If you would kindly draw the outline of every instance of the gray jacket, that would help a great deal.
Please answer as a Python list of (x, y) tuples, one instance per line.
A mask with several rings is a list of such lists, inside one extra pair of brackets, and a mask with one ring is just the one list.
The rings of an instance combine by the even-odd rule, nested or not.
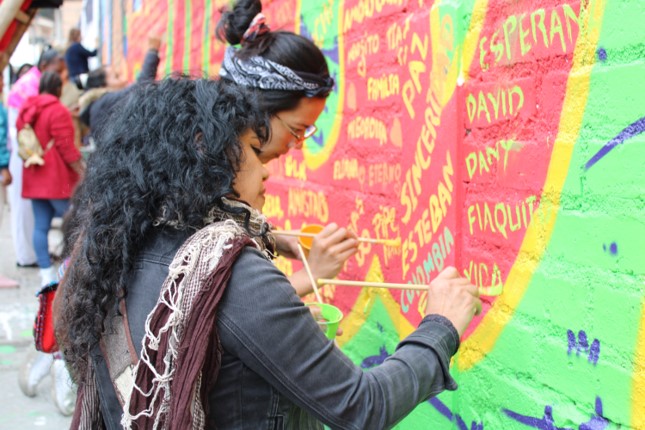
[[(403, 418), (418, 404), (446, 389), (453, 390), (458, 386), (448, 373), (449, 359), (457, 350), (459, 341), (457, 332), (448, 320), (438, 315), (427, 316), (415, 331), (398, 345), (396, 352), (375, 368), (365, 371), (352, 363), (331, 341), (327, 340), (283, 273), (255, 249), (247, 248), (236, 261), (229, 283), (219, 306), (217, 327), (223, 351), (221, 368), (214, 391), (210, 392), (208, 410), (208, 428), (227, 429), (322, 429), (321, 422), (334, 429), (388, 429)], [(160, 229), (144, 246), (136, 261), (128, 287), (127, 306), (129, 325), (134, 343), (139, 354), (144, 331), (145, 318), (154, 306), (174, 255), (186, 238), (187, 234), (167, 229)], [(92, 353), (96, 364), (103, 415), (108, 429), (119, 429), (121, 411), (98, 348)]]

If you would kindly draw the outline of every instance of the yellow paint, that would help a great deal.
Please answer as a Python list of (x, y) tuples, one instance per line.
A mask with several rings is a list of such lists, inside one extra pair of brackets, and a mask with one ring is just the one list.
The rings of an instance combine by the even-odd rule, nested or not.
[(277, 220), (282, 220), (285, 214), (282, 208), (281, 198), (280, 195), (267, 194), (265, 196), (265, 203), (263, 207), (263, 214), (269, 218), (274, 222)]
[(471, 283), (478, 287), (480, 295), (491, 296), (499, 296), (503, 291), (503, 279), (499, 268), (496, 262), (492, 262), (492, 266), (483, 262), (478, 262), (471, 260), (466, 269), (463, 270), (464, 276), (469, 279)]
[[(335, 106), (330, 110), (336, 112), (332, 128), (327, 134), (322, 151), (316, 154), (311, 153), (305, 144), (302, 150), (305, 162), (307, 166), (310, 170), (315, 170), (327, 161), (336, 145), (338, 141), (343, 120), (345, 97), (345, 78), (340, 78), (336, 80), (337, 95), (337, 101)], [(344, 60), (345, 47), (344, 34), (342, 30), (343, 20), (343, 14), (339, 12), (338, 21), (338, 51), (339, 71), (338, 76), (342, 77), (346, 75), (345, 70), (345, 58)], [(296, 21), (298, 32), (300, 27), (300, 19), (299, 21), (301, 0), (298, 0), (296, 11)], [(340, 0), (338, 7), (340, 12), (344, 10), (344, 1)]]
[(350, 82), (347, 93), (347, 106), (349, 110), (349, 111), (353, 111), (357, 109), (357, 103), (356, 98), (357, 100), (356, 91), (356, 87), (354, 83)]
[(486, 121), (489, 125), (499, 120), (511, 118), (517, 115), (521, 110), (524, 105), (524, 91), (520, 85), (515, 85), (507, 88), (499, 87), (492, 91), (477, 91), (477, 94), (469, 93), (466, 97), (466, 107), (469, 123)]
[(467, 154), (464, 159), (469, 181), (473, 178), (476, 173), (480, 175), (490, 175), (494, 171), (494, 167), (497, 166), (501, 173), (506, 173), (510, 151), (518, 151), (517, 142), (512, 139), (502, 139), (496, 141), (494, 145), (488, 146), (483, 149), (477, 149)]
[(401, 123), (399, 119), (395, 117), (392, 123), (392, 126), (390, 130), (390, 141), (394, 146), (398, 148), (402, 148), (403, 138), (402, 128)]
[(333, 173), (332, 178), (334, 181), (341, 180), (357, 180), (362, 185), (364, 184), (366, 175), (366, 168), (364, 164), (359, 162), (358, 158), (342, 158), (334, 161), (333, 166)]
[(296, 6), (294, 14), (294, 33), (299, 34), (300, 36), (301, 20), (300, 21), (301, 14), (302, 4), (301, 0), (297, 0), (296, 2)]
[[(387, 186), (397, 184), (399, 183), (401, 176), (402, 169), (400, 163), (384, 162), (376, 162), (367, 166), (367, 183), (370, 188), (380, 184), (383, 190)], [(398, 188), (394, 187), (393, 193), (398, 196), (399, 192)], [(387, 190), (391, 192), (391, 189)]]
[(348, 123), (347, 132), (349, 139), (353, 141), (358, 139), (369, 140), (377, 140), (380, 146), (384, 145), (387, 141), (387, 128), (384, 122), (379, 119), (372, 116), (356, 116)]
[(359, 76), (365, 78), (367, 73), (367, 55), (373, 55), (379, 53), (380, 43), (380, 39), (378, 34), (370, 34), (364, 33), (364, 36), (350, 46), (348, 54), (347, 63), (348, 65), (356, 61), (356, 71)]
[[(340, 323), (340, 327), (343, 331), (343, 335), (336, 339), (337, 345), (341, 348), (356, 335), (364, 323), (374, 303), (374, 298), (377, 297), (381, 300), (401, 340), (414, 331), (415, 327), (401, 314), (400, 307), (387, 289), (375, 288), (363, 288), (360, 293), (351, 311)], [(383, 282), (384, 278), (382, 273), (381, 264), (378, 256), (374, 256), (370, 267), (364, 280), (368, 282)]]
[[(645, 429), (645, 413), (643, 413), (643, 408), (645, 404), (645, 297), (644, 295), (641, 310), (641, 317), (639, 334), (636, 351), (634, 358), (634, 367), (632, 393), (632, 428), (637, 429)], [(645, 284), (645, 279), (643, 283)]]
[[(408, 235), (403, 242), (403, 249), (422, 249), (433, 241), (433, 237), (437, 232), (440, 226), (447, 215), (452, 202), (452, 198), (454, 169), (449, 150), (446, 153), (446, 161), (442, 168), (443, 176), (443, 180), (438, 182), (437, 187), (437, 191), (429, 196), (428, 203), (423, 205), (424, 209), (421, 214), (417, 219), (413, 229), (409, 230)], [(407, 254), (403, 252), (402, 269), (404, 279), (411, 265), (416, 259), (416, 253)], [(406, 254), (410, 257), (406, 259)]]
[(526, 229), (532, 220), (534, 212), (535, 195), (530, 195), (523, 200), (512, 202), (475, 202), (466, 208), (468, 222), (469, 232), (472, 237), (475, 231), (474, 227), (478, 227), (478, 232), (493, 234), (498, 234), (507, 239), (512, 233)]
[(387, 6), (395, 6), (400, 7), (404, 4), (403, 0), (382, 0), (378, 2), (367, 0), (359, 0), (356, 4), (346, 11), (342, 8), (339, 10), (344, 11), (344, 21), (347, 27), (340, 27), (344, 32), (348, 32), (356, 24), (358, 26), (362, 25), (365, 20), (381, 14), (381, 11)]
[[(443, 55), (451, 46), (442, 46), (442, 39), (440, 31), (444, 26), (442, 20), (450, 18), (449, 14), (441, 18), (439, 14), (440, 7), (436, 2), (431, 8), (429, 24), (431, 32), (432, 54), (432, 68), (429, 75), (430, 79), (429, 89), (425, 101), (430, 102), (433, 92), (440, 105), (442, 110), (451, 99), (454, 93), (458, 79), (459, 74), (460, 58), (457, 51), (451, 61), (447, 55)], [(453, 49), (459, 51), (461, 47), (458, 46)]]
[(488, 6), (488, 0), (480, 0), (475, 2), (471, 18), (470, 25), (465, 37), (462, 50), (462, 58), (459, 75), (463, 81), (467, 76), (467, 71), (470, 67), (476, 51), (485, 19)]
[(307, 181), (307, 172), (306, 167), (304, 163), (300, 162), (290, 154), (286, 154), (284, 161), (284, 168), (285, 166), (284, 175), (285, 177), (298, 179), (302, 181)]
[[(521, 60), (533, 50), (539, 47), (545, 50), (554, 50), (558, 47), (564, 53), (570, 52), (573, 47), (573, 37), (572, 30), (580, 27), (581, 22), (580, 17), (576, 15), (571, 5), (566, 3), (549, 10), (549, 14), (544, 8), (509, 16), (501, 23), (496, 26), (490, 39), (484, 35), (479, 41), (480, 55), (479, 62), (482, 70), (488, 69), (491, 64), (495, 66), (501, 64), (514, 64)], [(490, 64), (484, 61), (485, 57), (490, 54), (494, 56)], [(567, 36), (565, 38), (565, 28)]]
[(320, 191), (313, 191), (304, 189), (290, 188), (288, 192), (287, 212), (289, 217), (302, 216), (309, 217), (313, 217), (319, 220), (323, 223), (327, 223), (329, 220), (329, 205), (325, 194)]
[(510, 321), (526, 291), (539, 262), (542, 258), (553, 232), (562, 188), (566, 179), (575, 143), (579, 135), (589, 91), (590, 77), (595, 58), (596, 47), (600, 34), (601, 22), (606, 0), (591, 0), (588, 12), (584, 17), (586, 33), (581, 32), (576, 45), (562, 110), (558, 135), (554, 143), (554, 148), (546, 178), (540, 206), (537, 211), (540, 216), (534, 217), (529, 225), (518, 255), (530, 257), (528, 259), (519, 257), (511, 269), (506, 281), (503, 293), (496, 301), (476, 330), (462, 345), (459, 359), (456, 364), (460, 370), (467, 370), (484, 358), (493, 348), (506, 323)]
[[(460, 58), (457, 52), (450, 58), (449, 52), (459, 51), (459, 47), (453, 47), (452, 21), (449, 15), (439, 16), (440, 7), (435, 4), (431, 9), (429, 16), (430, 40), (431, 45), (432, 65), (429, 75), (429, 82), (426, 98), (426, 107), (424, 113), (424, 122), (414, 150), (414, 160), (411, 167), (403, 175), (404, 179), (401, 189), (400, 203), (405, 208), (401, 220), (406, 225), (410, 222), (413, 211), (419, 207), (418, 199), (422, 191), (421, 185), (424, 172), (428, 171), (435, 145), (437, 130), (440, 126), (443, 109), (451, 99), (457, 84)], [(411, 105), (416, 95), (421, 92), (421, 85), (418, 78), (419, 74), (425, 70), (425, 63), (410, 61), (409, 66), (412, 78), (403, 84), (403, 101), (410, 118), (415, 119), (415, 112)], [(412, 35), (411, 52), (419, 51), (422, 61), (426, 58), (428, 51), (428, 37), (424, 36), (423, 41), (416, 33)], [(421, 68), (415, 72), (414, 63), (419, 63)], [(439, 31), (443, 28), (451, 29), (443, 34)], [(406, 271), (404, 267), (402, 276), (406, 277)]]
[[(363, 200), (358, 195), (355, 199), (355, 208), (350, 214), (350, 223), (348, 229), (360, 236), (369, 236), (370, 232), (366, 229), (359, 229), (358, 224), (361, 217), (365, 213)], [(357, 252), (354, 257), (358, 267), (363, 267), (367, 255), (371, 252), (372, 246), (369, 242), (360, 242)]]

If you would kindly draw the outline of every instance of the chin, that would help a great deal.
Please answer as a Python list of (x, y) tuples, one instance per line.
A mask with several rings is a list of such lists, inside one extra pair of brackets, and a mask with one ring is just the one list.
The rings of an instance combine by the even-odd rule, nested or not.
[(257, 210), (261, 212), (262, 212), (265, 202), (265, 198), (263, 197), (257, 201), (256, 202), (252, 207)]

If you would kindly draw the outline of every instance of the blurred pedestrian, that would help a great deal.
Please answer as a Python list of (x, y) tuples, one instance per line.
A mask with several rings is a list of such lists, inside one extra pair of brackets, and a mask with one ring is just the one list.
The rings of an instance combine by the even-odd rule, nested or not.
[(62, 217), (69, 206), (69, 200), (76, 185), (83, 173), (83, 165), (80, 153), (74, 144), (74, 132), (71, 115), (59, 99), (62, 91), (62, 80), (57, 72), (45, 72), (40, 79), (39, 94), (26, 100), (19, 113), (16, 128), (20, 130), (28, 124), (32, 127), (44, 151), (44, 165), (33, 165), (23, 168), (22, 196), (31, 200), (35, 226), (33, 237), (33, 242), (41, 277), (41, 287), (57, 280), (57, 273), (51, 262), (49, 251), (48, 233), (54, 216)]
[(59, 73), (63, 70), (64, 64), (63, 58), (56, 49), (48, 49), (42, 53), (37, 66), (33, 67), (14, 84), (9, 93), (8, 103), (9, 139), (10, 160), (9, 167), (12, 177), (12, 182), (8, 189), (8, 193), (11, 210), (11, 228), (13, 241), (18, 267), (37, 267), (36, 256), (33, 246), (33, 237), (34, 223), (31, 201), (22, 197), (22, 182), (23, 160), (19, 157), (17, 149), (17, 131), (15, 126), (19, 111), (27, 99), (38, 94), (41, 75), (46, 71), (52, 71)]
[[(96, 136), (105, 125), (109, 123), (109, 118), (115, 110), (125, 102), (125, 98), (129, 93), (133, 86), (131, 85), (116, 91), (108, 91), (85, 106), (82, 103), (81, 112), (81, 120), (89, 126), (92, 136)], [(152, 82), (156, 79), (158, 68), (160, 62), (159, 51), (161, 40), (159, 37), (153, 36), (148, 38), (148, 48), (144, 58), (143, 65), (137, 79), (136, 84), (140, 84)], [(110, 84), (106, 81), (106, 85)]]
[(10, 86), (11, 85), (12, 85), (19, 79), (23, 76), (33, 67), (32, 64), (28, 63), (23, 63), (14, 73), (12, 69), (11, 78)]
[(2, 94), (4, 86), (4, 77), (0, 72), (0, 225), (2, 225), (3, 217), (5, 211), (6, 193), (6, 187), (11, 184), (12, 177), (9, 168), (9, 164), (10, 154), (7, 146), (8, 126), (7, 112), (4, 106)]
[(68, 47), (65, 52), (65, 59), (69, 72), (70, 79), (73, 79), (80, 74), (89, 72), (88, 59), (97, 55), (98, 51), (97, 48), (91, 51), (85, 48), (81, 43), (82, 38), (81, 31), (77, 28), (72, 28), (69, 33)]

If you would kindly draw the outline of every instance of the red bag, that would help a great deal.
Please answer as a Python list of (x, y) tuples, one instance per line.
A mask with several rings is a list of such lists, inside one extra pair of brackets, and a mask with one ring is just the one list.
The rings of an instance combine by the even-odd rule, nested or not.
[(38, 351), (48, 353), (52, 353), (58, 351), (58, 346), (54, 335), (53, 314), (53, 304), (56, 291), (58, 287), (58, 283), (51, 283), (41, 289), (37, 296), (39, 301), (39, 305), (34, 325), (34, 334), (35, 346)]

